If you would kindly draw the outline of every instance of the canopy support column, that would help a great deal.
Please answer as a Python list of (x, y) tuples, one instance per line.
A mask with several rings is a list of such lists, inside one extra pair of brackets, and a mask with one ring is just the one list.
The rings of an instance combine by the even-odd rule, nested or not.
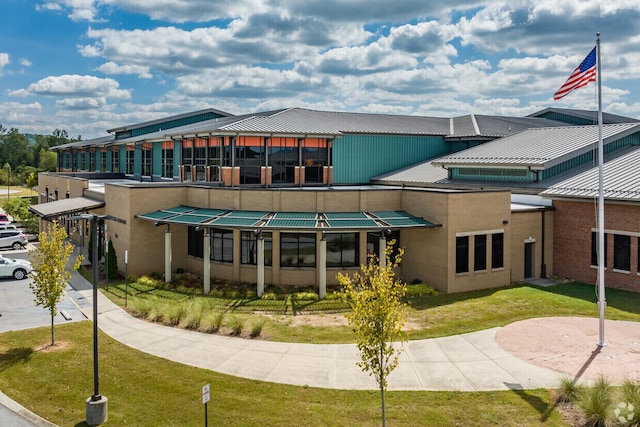
[(380, 268), (385, 268), (386, 266), (386, 252), (387, 240), (383, 232), (379, 240), (379, 255), (378, 253), (379, 260), (379, 264)]
[(167, 225), (167, 229), (165, 233), (165, 251), (164, 255), (165, 255), (164, 261), (165, 269), (165, 282), (168, 283), (171, 281), (172, 263), (172, 239), (170, 227), (171, 226)]
[(323, 232), (322, 238), (319, 243), (318, 270), (319, 292), (319, 298), (323, 300), (326, 296), (326, 248), (327, 244), (326, 239)]
[(207, 227), (202, 235), (204, 240), (203, 245), (203, 261), (204, 265), (203, 272), (204, 278), (203, 291), (206, 295), (210, 293), (210, 267), (211, 269), (210, 250), (211, 246), (209, 229)]
[(257, 295), (260, 299), (264, 292), (264, 240), (261, 233), (259, 232), (257, 240)]

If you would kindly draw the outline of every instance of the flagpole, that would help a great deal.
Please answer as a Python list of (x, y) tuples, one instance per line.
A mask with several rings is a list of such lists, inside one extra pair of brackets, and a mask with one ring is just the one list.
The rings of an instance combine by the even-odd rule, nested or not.
[(598, 171), (599, 182), (598, 205), (598, 298), (599, 320), (599, 340), (597, 345), (602, 347), (606, 345), (604, 335), (604, 315), (606, 306), (605, 289), (605, 279), (604, 275), (605, 265), (605, 253), (606, 249), (604, 243), (604, 190), (603, 167), (604, 162), (602, 122), (601, 71), (600, 33), (598, 31), (596, 40), (597, 64), (597, 83), (598, 105)]

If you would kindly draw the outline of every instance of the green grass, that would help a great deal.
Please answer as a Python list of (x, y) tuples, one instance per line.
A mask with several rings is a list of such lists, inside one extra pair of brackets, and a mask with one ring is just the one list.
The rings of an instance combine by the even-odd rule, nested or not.
[[(379, 392), (375, 391), (344, 391), (282, 385), (243, 379), (182, 365), (134, 350), (100, 333), (100, 392), (108, 398), (108, 426), (204, 426), (204, 410), (201, 401), (201, 389), (206, 383), (211, 385), (211, 399), (208, 405), (209, 424), (219, 426), (326, 426), (331, 425), (380, 426)], [(56, 348), (45, 348), (50, 342), (50, 328), (41, 328), (0, 334), (0, 389), (19, 403), (62, 427), (85, 427), (85, 401), (93, 392), (92, 359), (92, 324), (86, 321), (56, 326)], [(394, 426), (428, 425), (433, 426), (566, 426), (553, 406), (552, 398), (547, 390), (492, 392), (386, 392), (388, 424)]]
[[(525, 285), (516, 285), (504, 288), (445, 295), (419, 296), (409, 298), (408, 324), (410, 329), (409, 339), (423, 339), (471, 332), (501, 326), (520, 320), (544, 316), (569, 316), (598, 317), (594, 286), (577, 283), (565, 283), (550, 287), (540, 287)], [(338, 299), (330, 298), (318, 301), (311, 298), (302, 299), (306, 293), (299, 293), (296, 297), (286, 296), (277, 299), (275, 294), (266, 299), (232, 297), (221, 295), (213, 296), (181, 292), (135, 283), (129, 285), (129, 298), (153, 299), (162, 302), (163, 308), (171, 304), (182, 305), (185, 301), (198, 300), (211, 310), (234, 315), (253, 323), (258, 320), (264, 321), (262, 337), (274, 341), (317, 343), (354, 343), (353, 331), (343, 321), (326, 322), (324, 318), (334, 317), (341, 320), (349, 307)], [(607, 319), (640, 321), (640, 294), (614, 289), (607, 289)], [(124, 283), (111, 284), (105, 293), (117, 304), (124, 306)]]

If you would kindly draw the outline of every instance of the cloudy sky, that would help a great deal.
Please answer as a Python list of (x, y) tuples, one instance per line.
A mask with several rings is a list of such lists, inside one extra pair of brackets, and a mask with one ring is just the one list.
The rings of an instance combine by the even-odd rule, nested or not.
[(7, 128), (15, 127), (24, 133), (50, 133), (57, 128), (84, 139), (105, 135), (105, 129), (209, 107), (237, 114), (277, 108), (296, 107), (329, 110), (438, 116), (452, 116), (468, 114), (524, 115), (549, 106), (597, 109), (595, 84), (576, 92), (554, 103), (553, 94), (596, 43), (596, 32), (602, 33), (603, 105), (605, 111), (640, 118), (640, 33), (640, 2), (623, 0), (235, 0), (2, 0), (0, 47), (0, 123)]

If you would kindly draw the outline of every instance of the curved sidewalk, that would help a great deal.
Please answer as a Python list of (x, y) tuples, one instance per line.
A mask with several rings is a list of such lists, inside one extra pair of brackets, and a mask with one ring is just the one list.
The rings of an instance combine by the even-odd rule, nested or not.
[[(440, 338), (408, 341), (398, 366), (388, 377), (388, 390), (483, 391), (559, 387), (561, 377), (573, 378), (577, 381), (589, 381), (602, 373), (613, 380), (640, 378), (640, 322), (606, 321), (606, 347), (597, 347), (598, 319), (562, 317), (531, 319), (513, 323), (504, 327)], [(355, 344), (305, 344), (262, 341), (206, 334), (148, 322), (132, 317), (99, 292), (99, 328), (113, 338), (135, 349), (177, 362), (239, 377), (286, 384), (338, 389), (378, 389), (375, 380), (355, 365), (360, 359)], [(75, 290), (70, 295), (88, 319), (92, 319), (92, 287), (75, 271), (71, 283)]]
[[(277, 383), (339, 389), (378, 389), (374, 379), (361, 371), (356, 362), (360, 360), (355, 344), (310, 344), (286, 343), (252, 340), (206, 334), (161, 325), (133, 318), (99, 292), (99, 328), (116, 340), (144, 352), (177, 362), (235, 376)], [(500, 327), (483, 331), (448, 337), (407, 342), (398, 367), (389, 376), (389, 390), (440, 390), (483, 391), (558, 387), (560, 374), (549, 369), (539, 367), (519, 359), (501, 348), (496, 342), (495, 336)], [(88, 318), (92, 317), (92, 290), (83, 290), (80, 307)]]

